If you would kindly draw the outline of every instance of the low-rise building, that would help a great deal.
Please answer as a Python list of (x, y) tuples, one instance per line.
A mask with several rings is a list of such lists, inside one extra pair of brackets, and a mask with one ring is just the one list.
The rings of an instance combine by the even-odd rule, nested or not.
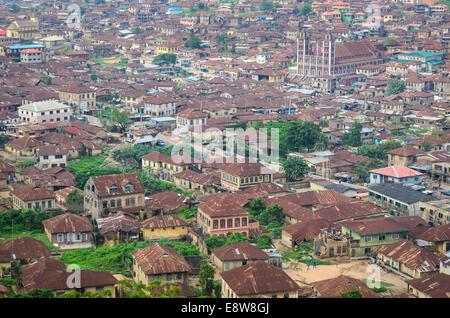
[(55, 202), (55, 194), (45, 188), (38, 187), (34, 184), (26, 184), (28, 185), (23, 185), (16, 189), (10, 192), (12, 199), (13, 207), (16, 209), (39, 209), (52, 210), (57, 208)]
[(64, 146), (44, 145), (46, 146), (40, 146), (36, 148), (36, 152), (35, 156), (36, 160), (36, 166), (40, 169), (44, 169), (58, 167), (66, 167), (67, 163), (68, 151)]
[(408, 228), (396, 222), (390, 218), (384, 217), (368, 219), (353, 221), (346, 221), (341, 223), (342, 227), (342, 234), (350, 236), (350, 256), (354, 258), (374, 256), (378, 248), (384, 245), (394, 243), (407, 238)]
[(148, 219), (142, 222), (142, 226), (143, 236), (144, 240), (158, 240), (164, 238), (175, 240), (184, 239), (188, 236), (188, 223), (182, 218), (176, 215), (159, 215)]
[(422, 182), (423, 174), (417, 171), (404, 166), (395, 165), (397, 166), (393, 166), (379, 169), (371, 170), (370, 173), (370, 183), (373, 184), (385, 183), (390, 182), (408, 184), (417, 184)]
[(434, 226), (419, 234), (416, 238), (427, 242), (431, 243), (432, 248), (436, 251), (443, 254), (447, 254), (450, 250), (450, 224), (443, 224), (445, 225)]
[(241, 243), (236, 243), (226, 246), (215, 248), (211, 250), (211, 258), (212, 262), (218, 270), (219, 272), (223, 272), (229, 270), (257, 261), (263, 261), (268, 262), (269, 256), (263, 251), (257, 247), (247, 242), (239, 242)]
[(222, 168), (221, 171), (221, 184), (223, 187), (233, 191), (241, 190), (242, 189), (259, 184), (266, 183), (271, 183), (273, 174), (265, 167), (260, 163), (234, 163)]
[(44, 230), (51, 243), (63, 250), (82, 248), (91, 248), (96, 246), (93, 243), (93, 226), (88, 218), (76, 215), (72, 213), (64, 213), (49, 219), (47, 219), (42, 222), (44, 226)]
[(406, 240), (401, 241), (396, 243), (383, 246), (379, 248), (377, 257), (378, 263), (390, 269), (406, 275), (412, 278), (421, 278), (433, 276), (439, 273), (439, 266), (440, 260), (438, 256)]
[(446, 224), (450, 224), (450, 197), (445, 199), (436, 200), (425, 202), (419, 202), (419, 213), (421, 217), (425, 220), (432, 226), (434, 226)]
[(432, 277), (428, 277), (410, 280), (406, 281), (408, 288), (408, 293), (415, 296), (419, 298), (449, 298), (450, 292), (450, 275), (443, 273), (441, 273)]
[(148, 285), (154, 280), (158, 280), (163, 283), (170, 282), (178, 282), (186, 284), (188, 280), (188, 274), (191, 269), (191, 267), (182, 256), (177, 253), (173, 248), (156, 243), (152, 245), (138, 250), (131, 253), (133, 261), (133, 278), (136, 283)]
[(400, 184), (386, 183), (373, 186), (369, 188), (369, 202), (378, 206), (385, 210), (392, 215), (402, 216), (406, 215), (413, 216), (420, 216), (420, 210), (419, 208), (421, 203), (430, 201), (434, 199), (433, 197), (424, 194), (420, 192), (404, 186)]
[(300, 286), (280, 268), (269, 264), (263, 261), (257, 261), (246, 265), (235, 268), (231, 270), (220, 273), (222, 284), (222, 291), (221, 293), (223, 298), (253, 298), (258, 297), (281, 298), (298, 298)]

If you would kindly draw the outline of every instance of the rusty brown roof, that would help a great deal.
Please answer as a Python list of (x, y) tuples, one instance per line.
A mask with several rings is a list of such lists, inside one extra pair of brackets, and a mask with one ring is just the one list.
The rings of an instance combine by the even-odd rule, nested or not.
[(155, 206), (155, 205), (160, 207), (165, 211), (169, 211), (177, 209), (186, 202), (189, 198), (186, 196), (173, 191), (164, 191), (166, 192), (160, 192), (152, 195), (149, 197), (153, 200), (149, 201), (149, 205)]
[(421, 234), (416, 236), (416, 238), (431, 242), (435, 242), (450, 241), (450, 223), (448, 224), (441, 225), (434, 227), (432, 227), (425, 231)]
[[(67, 283), (69, 276), (73, 274), (73, 271), (67, 271), (66, 266), (64, 263), (48, 258), (40, 258), (35, 262), (22, 267), (22, 282), (26, 291), (29, 292), (36, 288), (39, 289), (64, 290), (68, 290), (70, 289)], [(82, 269), (80, 272), (80, 284), (81, 288), (96, 287), (111, 286), (116, 284), (117, 280), (112, 274), (105, 272), (94, 271), (87, 269)]]
[(332, 222), (322, 218), (305, 221), (281, 227), (282, 230), (287, 232), (287, 233), (291, 234), (293, 240), (298, 244), (302, 243), (304, 241), (312, 241), (319, 234), (321, 229), (329, 228), (331, 227), (335, 227)]
[(122, 212), (121, 212), (109, 217), (98, 219), (97, 222), (100, 233), (104, 234), (112, 232), (119, 232), (117, 231), (127, 232), (138, 233), (140, 229), (140, 225), (138, 220), (135, 216)]
[(49, 219), (42, 221), (45, 229), (50, 233), (62, 233), (85, 232), (92, 232), (93, 228), (88, 218), (76, 215), (72, 213), (65, 213), (60, 215), (59, 215)]
[(11, 194), (23, 201), (30, 201), (48, 199), (52, 199), (55, 197), (54, 194), (45, 188), (41, 188), (36, 186), (36, 184), (26, 184), (28, 185), (23, 185), (12, 191), (11, 190)]
[(355, 287), (360, 291), (365, 298), (378, 298), (377, 294), (368, 287), (362, 282), (360, 280), (343, 275), (341, 275), (335, 278), (324, 280), (311, 283), (318, 292), (319, 292), (320, 296), (332, 298), (336, 297), (340, 297), (342, 293), (352, 291)]
[(450, 276), (444, 273), (439, 274), (431, 277), (409, 280), (405, 282), (409, 285), (420, 291), (433, 298), (450, 298)]
[(374, 215), (381, 215), (385, 214), (385, 211), (379, 207), (371, 203), (358, 200), (354, 200), (356, 201), (335, 204), (329, 207), (323, 208), (315, 211), (317, 215), (332, 222), (349, 219), (367, 216)]
[(246, 177), (260, 175), (264, 173), (265, 174), (269, 174), (266, 172), (264, 172), (264, 170), (268, 170), (260, 163), (235, 163), (228, 165), (221, 168), (222, 171), (234, 176), (242, 177)]
[(139, 266), (146, 275), (151, 275), (167, 273), (174, 273), (187, 272), (191, 270), (191, 268), (184, 258), (176, 252), (173, 248), (157, 243), (138, 250), (131, 253)]
[(345, 221), (341, 223), (341, 225), (361, 235), (371, 235), (385, 233), (389, 233), (408, 232), (409, 230), (408, 228), (394, 221), (387, 217), (378, 217), (376, 218), (368, 219), (352, 221)]
[(269, 256), (259, 248), (247, 242), (239, 242), (241, 243), (236, 243), (226, 246), (215, 248), (211, 250), (211, 253), (221, 260), (223, 261), (246, 260), (265, 260), (269, 259)]
[(418, 271), (419, 272), (431, 272), (439, 270), (440, 258), (434, 254), (406, 240), (401, 241), (396, 243), (383, 246), (378, 249), (378, 253), (382, 254), (391, 258), (395, 260), (400, 263), (404, 264), (410, 268)]
[(219, 274), (229, 287), (239, 296), (246, 295), (252, 295), (273, 293), (282, 292), (295, 291), (300, 289), (297, 283), (291, 278), (280, 268), (269, 264), (263, 261), (257, 261)]
[[(98, 193), (99, 197), (108, 197), (125, 195), (143, 193), (145, 192), (144, 186), (142, 184), (138, 176), (134, 171), (130, 173), (116, 174), (110, 175), (96, 176), (92, 177), (92, 180)], [(133, 185), (133, 190), (129, 191), (125, 191), (124, 187), (129, 184)], [(113, 193), (110, 193), (109, 190), (114, 184), (117, 188), (117, 192)]]
[(50, 256), (51, 252), (49, 248), (42, 242), (33, 238), (29, 237), (23, 237), (10, 240), (4, 243), (0, 244), (0, 261), (8, 262), (13, 260), (13, 255), (14, 253), (17, 259), (31, 259), (40, 257), (45, 256)]
[(216, 217), (239, 216), (246, 216), (249, 214), (247, 210), (232, 201), (219, 203), (211, 202), (204, 202), (197, 205), (198, 209), (211, 217)]
[(159, 215), (150, 218), (142, 222), (142, 227), (145, 228), (165, 228), (170, 227), (187, 226), (188, 224), (184, 219), (176, 215)]

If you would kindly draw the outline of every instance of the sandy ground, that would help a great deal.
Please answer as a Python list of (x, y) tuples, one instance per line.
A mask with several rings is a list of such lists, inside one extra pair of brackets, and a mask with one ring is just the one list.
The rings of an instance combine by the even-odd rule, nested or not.
[(120, 58), (117, 58), (113, 59), (104, 59), (103, 62), (109, 64), (113, 64), (118, 63), (122, 60)]
[[(288, 263), (290, 269), (285, 269), (285, 272), (298, 283), (309, 283), (334, 278), (343, 275), (358, 279), (367, 279), (373, 272), (367, 272), (370, 262), (367, 260), (350, 260), (339, 260), (333, 265), (319, 265), (315, 268), (310, 267), (308, 270), (306, 264), (295, 262)], [(407, 284), (398, 276), (392, 273), (388, 273), (381, 269), (380, 280), (383, 282), (389, 283), (395, 285), (387, 287), (389, 289), (396, 295), (407, 291)]]
[[(334, 278), (343, 275), (358, 279), (368, 279), (372, 273), (369, 267), (371, 264), (369, 260), (353, 260), (349, 258), (336, 258), (332, 259), (323, 259), (332, 261), (334, 265), (317, 265), (316, 268), (311, 267), (308, 269), (306, 264), (294, 261), (284, 263), (290, 267), (283, 270), (301, 286), (306, 283), (308, 284), (314, 282)], [(393, 284), (393, 286), (386, 287), (394, 294), (400, 294), (407, 291), (407, 285), (402, 278), (393, 273), (389, 273), (380, 268), (380, 280), (383, 282)], [(280, 240), (275, 240), (274, 244), (278, 251), (286, 250), (286, 248), (280, 244)]]

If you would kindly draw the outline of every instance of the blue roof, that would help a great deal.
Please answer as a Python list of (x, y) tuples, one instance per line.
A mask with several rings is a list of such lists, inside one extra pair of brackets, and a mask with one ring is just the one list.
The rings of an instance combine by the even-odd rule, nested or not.
[(46, 47), (43, 45), (33, 44), (31, 45), (18, 45), (8, 46), (9, 49), (25, 49), (38, 48), (42, 48)]
[(437, 53), (421, 51), (416, 51), (418, 52), (404, 53), (400, 53), (399, 55), (409, 56), (413, 56), (428, 57), (443, 55), (441, 53)]
[(167, 10), (169, 11), (183, 11), (183, 9), (179, 7), (172, 7)]

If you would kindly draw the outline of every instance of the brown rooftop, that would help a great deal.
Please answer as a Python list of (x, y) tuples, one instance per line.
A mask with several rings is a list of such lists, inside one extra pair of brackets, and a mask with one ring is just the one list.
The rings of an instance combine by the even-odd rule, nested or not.
[(93, 228), (88, 218), (79, 216), (72, 213), (65, 213), (60, 215), (59, 215), (49, 219), (42, 221), (45, 229), (50, 233), (62, 233), (85, 232), (92, 232)]
[(247, 242), (239, 242), (241, 243), (236, 243), (226, 246), (215, 248), (211, 250), (211, 253), (221, 260), (224, 261), (250, 260), (265, 260), (269, 259), (269, 256), (259, 248)]

